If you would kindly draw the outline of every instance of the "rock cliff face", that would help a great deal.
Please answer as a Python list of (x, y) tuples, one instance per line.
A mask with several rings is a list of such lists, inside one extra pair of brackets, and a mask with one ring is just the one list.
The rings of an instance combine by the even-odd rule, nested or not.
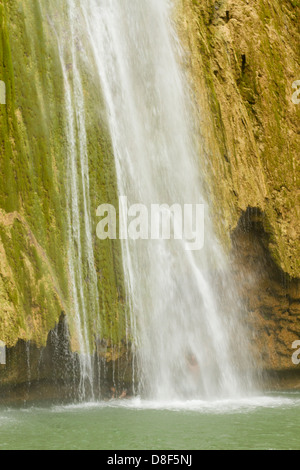
[(292, 101), (294, 81), (299, 80), (299, 1), (286, 0), (280, 1), (257, 0), (253, 1), (225, 0), (178, 0), (176, 21), (186, 52), (183, 59), (194, 95), (194, 103), (203, 140), (202, 144), (203, 166), (211, 197), (214, 201), (214, 216), (221, 237), (227, 244), (226, 235), (232, 235), (227, 245), (233, 248), (237, 287), (249, 308), (249, 320), (253, 333), (253, 343), (258, 353), (258, 362), (264, 370), (299, 372), (299, 366), (292, 365), (293, 341), (300, 339), (299, 307), (300, 303), (300, 227), (299, 140), (300, 106)]
[(263, 214), (257, 209), (248, 209), (241, 217), (237, 227), (232, 234), (233, 256), (233, 268), (236, 285), (244, 302), (247, 307), (248, 315), (247, 319), (258, 371), (263, 371), (262, 377), (266, 386), (286, 388), (300, 387), (299, 365), (293, 364), (292, 355), (295, 351), (292, 347), (294, 341), (299, 340), (300, 334), (299, 320), (300, 316), (300, 284), (298, 279), (293, 279), (285, 273), (277, 266), (268, 249), (269, 237), (265, 232), (263, 226)]
[[(55, 329), (62, 314), (67, 315), (71, 324), (74, 315), (68, 271), (67, 201), (66, 156), (68, 150), (63, 72), (58, 53), (57, 39), (52, 26), (57, 10), (64, 8), (61, 2), (49, 1), (48, 15), (43, 12), (44, 2), (25, 0), (0, 0), (0, 80), (6, 84), (6, 104), (0, 104), (0, 337), (10, 349), (19, 343), (26, 342), (42, 347), (46, 346), (49, 332)], [(101, 94), (88, 70), (82, 66), (82, 79), (85, 85), (86, 122), (87, 126), (90, 179), (90, 192), (93, 233), (96, 234), (96, 208), (103, 202), (115, 203), (117, 196), (114, 160), (104, 115)], [(95, 261), (101, 310), (101, 354), (109, 359), (118, 355), (125, 332), (125, 314), (123, 280), (120, 246), (118, 242), (99, 242), (94, 235)], [(4, 381), (18, 380), (18, 375), (7, 365)], [(73, 328), (71, 335), (72, 350), (76, 351), (76, 333)], [(88, 317), (88, 326), (92, 333), (94, 319)], [(68, 66), (69, 79), (72, 79), (72, 62)], [(13, 351), (9, 351), (8, 357), (12, 357)], [(87, 275), (84, 283), (90, 282)]]
[[(175, 20), (185, 51), (181, 59), (190, 81), (199, 136), (199, 153), (207, 190), (213, 203), (212, 209), (220, 237), (232, 256), (237, 286), (249, 309), (248, 321), (259, 368), (268, 371), (285, 373), (288, 381), (293, 376), (293, 384), (300, 383), (297, 374), (300, 369), (291, 362), (292, 342), (300, 338), (299, 317), (300, 313), (299, 176), (299, 138), (300, 106), (292, 102), (293, 82), (299, 79), (299, 0), (217, 0), (176, 0)], [(0, 370), (0, 377), (6, 383), (28, 381), (28, 373), (24, 375), (16, 365), (16, 355), (22, 355), (29, 343), (38, 364), (37, 349), (46, 347), (51, 357), (51, 340), (62, 315), (73, 316), (67, 263), (66, 188), (66, 139), (63, 76), (51, 23), (53, 18), (42, 13), (42, 2), (26, 0), (0, 0), (0, 79), (6, 84), (6, 105), (0, 105), (0, 339), (8, 345), (11, 361), (5, 371)], [(126, 311), (120, 246), (117, 242), (98, 243), (95, 236), (95, 260), (101, 303), (102, 337), (97, 339), (102, 356), (111, 364), (123, 354), (126, 331)], [(114, 164), (100, 93), (88, 71), (83, 70), (89, 139), (88, 141), (92, 214), (102, 202), (116, 203), (117, 194)], [(45, 381), (56, 367), (50, 358), (45, 369), (31, 367), (30, 381), (37, 380), (40, 373)], [(52, 10), (63, 8), (60, 1), (52, 0)], [(72, 62), (68, 71), (72, 75)]]

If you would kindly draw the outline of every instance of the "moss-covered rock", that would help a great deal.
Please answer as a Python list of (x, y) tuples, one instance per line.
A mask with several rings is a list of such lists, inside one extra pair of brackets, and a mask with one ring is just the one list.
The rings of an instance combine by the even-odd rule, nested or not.
[[(58, 50), (58, 38), (53, 26), (58, 17), (65, 17), (65, 6), (54, 0), (45, 9), (45, 4), (28, 0), (0, 0), (0, 79), (6, 84), (6, 105), (0, 105), (0, 338), (9, 346), (15, 345), (19, 339), (33, 341), (40, 346), (45, 345), (49, 331), (54, 328), (63, 312), (68, 316), (73, 337), (71, 343), (76, 350), (76, 328), (72, 329), (74, 315), (68, 267), (67, 184), (66, 178), (68, 145), (66, 134), (66, 116), (64, 77)], [(97, 341), (105, 339), (107, 346), (105, 354), (110, 355), (110, 349), (121, 345), (126, 331), (126, 313), (120, 245), (118, 241), (100, 242), (96, 237), (96, 208), (103, 202), (117, 203), (117, 192), (114, 162), (101, 94), (90, 71), (81, 62), (82, 79), (84, 91), (89, 169), (92, 228), (101, 317), (98, 322), (88, 317), (89, 336)], [(83, 268), (85, 283), (89, 282), (86, 264)], [(68, 73), (72, 79), (72, 62), (68, 66)]]
[[(178, 0), (175, 18), (185, 51), (184, 66), (192, 86), (194, 110), (199, 127), (199, 153), (206, 186), (213, 204), (212, 212), (220, 237), (234, 256), (233, 270), (237, 288), (248, 310), (248, 323), (258, 368), (280, 373), (285, 387), (300, 386), (299, 366), (292, 364), (292, 343), (300, 338), (299, 310), (300, 296), (300, 197), (299, 139), (300, 107), (293, 102), (293, 82), (299, 79), (299, 46), (300, 42), (299, 19), (299, 1), (281, 0), (258, 0), (252, 1), (230, 0)], [(281, 373), (293, 374), (289, 378)], [(246, 230), (240, 229), (246, 222)]]
[(215, 202), (214, 214), (221, 236), (225, 239), (236, 226), (242, 212), (249, 207), (259, 207), (265, 214), (264, 227), (269, 236), (269, 249), (277, 265), (292, 277), (300, 277), (300, 246), (299, 242), (300, 224), (299, 137), (300, 107), (292, 102), (293, 82), (299, 78), (299, 1), (286, 0), (282, 1), (257, 0), (249, 2), (237, 0), (177, 0), (177, 25), (187, 52), (185, 66), (194, 89), (194, 102), (201, 133), (204, 139), (202, 153), (205, 157), (206, 176)]

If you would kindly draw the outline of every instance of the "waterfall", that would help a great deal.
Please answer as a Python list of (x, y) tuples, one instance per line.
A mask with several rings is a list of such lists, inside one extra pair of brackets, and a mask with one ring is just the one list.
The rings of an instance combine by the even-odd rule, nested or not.
[[(91, 237), (91, 218), (89, 200), (89, 185), (83, 87), (77, 63), (77, 54), (83, 54), (95, 64), (99, 82), (104, 98), (115, 160), (119, 196), (127, 196), (120, 199), (120, 218), (125, 223), (128, 206), (139, 203), (149, 206), (153, 204), (180, 204), (203, 204), (205, 208), (205, 240), (203, 250), (189, 251), (185, 240), (122, 240), (122, 252), (129, 312), (130, 331), (139, 378), (138, 392), (144, 396), (160, 400), (227, 397), (243, 395), (251, 390), (251, 361), (248, 356), (247, 336), (241, 319), (243, 310), (231, 277), (228, 261), (214, 232), (210, 210), (203, 188), (203, 159), (199, 155), (199, 136), (195, 134), (192, 109), (187, 81), (179, 64), (182, 58), (180, 43), (172, 23), (172, 3), (166, 0), (68, 0), (68, 19), (70, 26), (67, 46), (73, 74), (70, 80), (64, 49), (58, 37), (64, 79), (67, 120), (66, 132), (68, 143), (67, 167), (69, 246), (69, 269), (79, 345), (82, 381), (81, 388), (82, 398), (86, 398), (86, 387), (93, 388), (93, 365), (91, 357), (92, 346), (88, 326), (91, 319), (99, 319), (99, 303)], [(79, 34), (85, 35), (85, 45), (89, 50), (80, 51), (76, 41)], [(186, 221), (192, 226), (192, 213)], [(86, 272), (91, 282), (85, 283)]]
[[(127, 197), (129, 205), (136, 203), (151, 204), (169, 204), (204, 203), (206, 208), (204, 249), (197, 251), (187, 251), (185, 242), (177, 240), (123, 240), (123, 262), (132, 314), (131, 320), (138, 361), (140, 381), (140, 392), (157, 399), (233, 396), (242, 394), (249, 390), (251, 380), (245, 372), (249, 367), (245, 335), (240, 318), (242, 309), (231, 280), (226, 258), (214, 233), (201, 183), (201, 166), (194, 135), (191, 109), (187, 83), (179, 65), (180, 51), (179, 41), (171, 22), (172, 6), (168, 0), (92, 0), (80, 2), (105, 99), (116, 164), (119, 194)], [(121, 217), (125, 218), (126, 208), (121, 206)]]
[(64, 97), (65, 101), (67, 153), (66, 157), (67, 213), (68, 237), (68, 263), (71, 292), (71, 304), (70, 309), (73, 313), (72, 317), (74, 321), (77, 344), (75, 348), (78, 352), (80, 371), (80, 378), (78, 394), (81, 400), (94, 399), (94, 344), (90, 334), (94, 329), (101, 330), (100, 310), (96, 271), (95, 267), (92, 234), (88, 155), (85, 116), (84, 91), (77, 61), (78, 48), (76, 44), (76, 11), (74, 3), (70, 0), (67, 5), (67, 20), (63, 25), (68, 25), (66, 38), (66, 31), (56, 31), (56, 24), (52, 25), (57, 38), (60, 59), (64, 83)]

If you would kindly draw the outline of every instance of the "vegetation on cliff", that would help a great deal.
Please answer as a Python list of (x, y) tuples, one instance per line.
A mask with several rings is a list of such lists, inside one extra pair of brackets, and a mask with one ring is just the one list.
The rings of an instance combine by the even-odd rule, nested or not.
[[(254, 312), (253, 329), (258, 331), (260, 344), (269, 344), (268, 351), (277, 350), (279, 355), (275, 358), (266, 352), (265, 365), (270, 368), (289, 368), (288, 345), (300, 330), (296, 322), (299, 310), (300, 247), (299, 242), (299, 136), (300, 106), (292, 102), (293, 82), (299, 78), (299, 0), (257, 0), (250, 2), (238, 0), (178, 0), (175, 19), (184, 47), (183, 62), (191, 81), (199, 134), (199, 148), (206, 187), (214, 203), (213, 212), (221, 239), (230, 246), (230, 236), (247, 214), (251, 226), (258, 222), (260, 238), (268, 263), (267, 272), (279, 273), (271, 282), (263, 273), (262, 297), (253, 302), (257, 292), (245, 284), (244, 292), (251, 292), (250, 311)], [(18, 340), (33, 341), (39, 346), (45, 345), (49, 331), (55, 328), (63, 312), (72, 320), (73, 313), (67, 257), (68, 243), (66, 180), (66, 117), (63, 75), (53, 25), (58, 10), (65, 7), (57, 0), (51, 1), (51, 14), (45, 16), (39, 1), (21, 0), (0, 0), (0, 79), (6, 84), (6, 105), (0, 105), (0, 338), (10, 347), (15, 346)], [(120, 245), (118, 241), (97, 241), (95, 227), (97, 220), (93, 215), (94, 248), (101, 314), (101, 338), (95, 338), (108, 360), (118, 356), (110, 346), (121, 348), (126, 334), (126, 309)], [(97, 206), (103, 202), (117, 205), (117, 192), (114, 162), (101, 93), (82, 58), (81, 68), (85, 102), (89, 160), (91, 212), (95, 216)], [(258, 237), (246, 251), (242, 236), (237, 245), (245, 257), (240, 260), (240, 267), (245, 265), (246, 253), (252, 252)], [(93, 320), (89, 317), (90, 336), (95, 334)], [(70, 58), (68, 73), (72, 80), (72, 63)], [(280, 275), (284, 281), (283, 288), (279, 287)], [(251, 272), (260, 277), (256, 268)]]
[[(58, 51), (57, 38), (52, 26), (55, 10), (63, 8), (60, 2), (51, 2), (53, 17), (42, 12), (40, 2), (0, 0), (0, 79), (6, 84), (6, 105), (0, 106), (0, 273), (0, 338), (9, 346), (15, 345), (18, 339), (35, 341), (38, 345), (45, 345), (48, 333), (58, 322), (62, 312), (72, 319), (73, 311), (70, 293), (67, 257), (68, 243), (67, 231), (66, 180), (67, 141), (65, 132), (66, 120), (63, 74)], [(96, 207), (103, 202), (116, 202), (117, 196), (114, 162), (104, 116), (101, 94), (82, 63), (87, 121), (92, 223), (96, 225)], [(106, 345), (118, 344), (125, 335), (125, 316), (123, 278), (119, 242), (98, 242), (94, 236), (95, 265), (98, 276), (98, 287), (100, 295), (102, 336), (106, 341)], [(72, 62), (67, 69), (72, 81)], [(92, 335), (94, 319), (90, 318), (89, 323)]]
[(299, 140), (300, 106), (292, 102), (293, 82), (299, 79), (299, 45), (300, 41), (299, 20), (299, 1), (259, 0), (248, 2), (236, 0), (178, 0), (177, 22), (185, 48), (189, 53), (186, 57), (185, 67), (190, 75), (199, 116), (200, 131), (205, 139), (204, 150), (206, 157), (206, 175), (209, 179), (215, 201), (216, 220), (224, 222), (220, 230), (223, 237), (235, 228), (241, 215), (248, 207), (261, 209), (264, 230), (269, 234), (268, 248), (277, 265), (292, 278), (300, 278), (300, 252), (299, 235), (300, 231), (299, 196), (300, 179)]

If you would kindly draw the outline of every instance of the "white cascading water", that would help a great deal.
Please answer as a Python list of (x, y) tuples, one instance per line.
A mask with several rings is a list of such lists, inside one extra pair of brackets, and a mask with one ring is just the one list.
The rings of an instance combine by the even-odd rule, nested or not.
[[(91, 323), (99, 330), (100, 326), (100, 312), (99, 299), (93, 249), (89, 177), (89, 171), (83, 88), (77, 61), (76, 33), (75, 29), (76, 21), (76, 8), (71, 0), (67, 7), (68, 29), (57, 31), (55, 24), (51, 23), (57, 38), (59, 53), (64, 82), (64, 91), (66, 115), (67, 160), (67, 173), (66, 182), (67, 204), (68, 244), (68, 258), (73, 317), (75, 322), (77, 341), (76, 349), (79, 353), (80, 379), (78, 394), (81, 400), (94, 399), (94, 363), (93, 359), (94, 345), (89, 335)], [(71, 62), (72, 73), (67, 72)]]
[[(179, 65), (180, 51), (179, 42), (171, 22), (171, 3), (167, 0), (86, 0), (80, 2), (99, 75), (106, 106), (116, 164), (119, 194), (128, 198), (128, 206), (135, 203), (150, 204), (198, 204), (204, 202), (201, 180), (201, 169), (194, 138), (187, 84)], [(240, 307), (231, 282), (224, 255), (215, 236), (208, 213), (205, 220), (205, 247), (200, 251), (187, 251), (184, 240), (123, 241), (123, 256), (128, 295), (132, 313), (132, 331), (135, 341), (140, 377), (140, 391), (149, 397), (159, 399), (237, 396), (245, 393), (250, 387), (245, 333), (240, 322)], [(122, 207), (121, 212), (124, 220), (126, 208)]]
[[(178, 38), (171, 22), (172, 4), (167, 0), (68, 0), (70, 28), (69, 53), (72, 62), (73, 78), (70, 83), (63, 46), (59, 46), (65, 85), (66, 110), (68, 114), (67, 135), (69, 146), (68, 164), (69, 248), (69, 266), (81, 353), (82, 385), (82, 397), (85, 398), (86, 383), (93, 384), (93, 365), (89, 353), (91, 349), (87, 326), (88, 318), (98, 318), (96, 274), (94, 270), (89, 203), (88, 164), (86, 141), (83, 89), (75, 55), (82, 54), (96, 66), (105, 103), (115, 158), (119, 195), (127, 197), (128, 204), (141, 203), (150, 208), (150, 204), (196, 204), (205, 203), (201, 180), (201, 165), (194, 133), (188, 86), (179, 64), (181, 52)], [(149, 398), (161, 400), (230, 397), (243, 395), (251, 389), (251, 378), (246, 337), (240, 318), (242, 309), (232, 284), (226, 258), (214, 233), (206, 203), (204, 248), (199, 251), (186, 251), (186, 241), (174, 240), (122, 240), (123, 261), (130, 315), (130, 331), (138, 367), (139, 393)], [(92, 275), (89, 290), (83, 289), (84, 277), (83, 268), (84, 264)], [(78, 45), (78, 35), (84, 36), (85, 47)], [(125, 220), (126, 206), (121, 206), (121, 217)], [(82, 225), (79, 219), (80, 207), (84, 215)]]

